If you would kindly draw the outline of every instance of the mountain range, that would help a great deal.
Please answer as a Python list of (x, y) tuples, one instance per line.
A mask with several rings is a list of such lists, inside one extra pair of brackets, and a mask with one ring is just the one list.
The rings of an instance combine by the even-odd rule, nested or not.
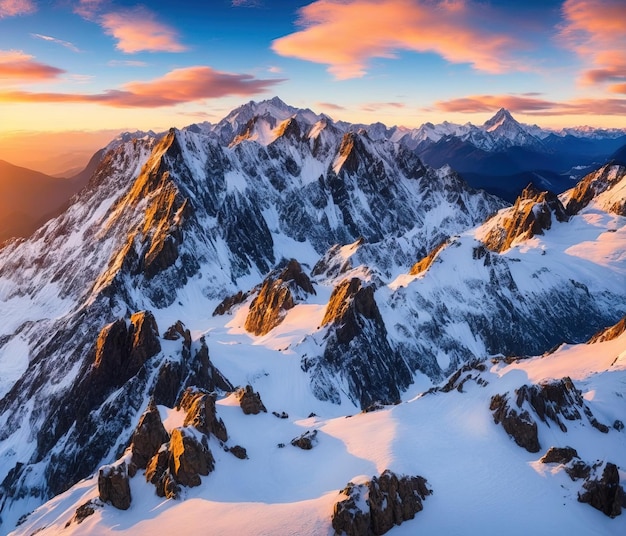
[[(530, 184), (510, 205), (497, 196), (474, 188), (448, 166), (435, 169), (423, 163), (415, 135), (341, 122), (273, 100), (243, 104), (215, 125), (203, 123), (161, 134), (139, 132), (120, 136), (102, 151), (86, 185), (63, 212), (26, 239), (8, 241), (0, 251), (0, 530), (17, 533), (105, 533), (113, 526), (138, 534), (168, 527), (192, 534), (210, 517), (216, 533), (374, 533), (450, 529), (517, 526), (520, 534), (550, 526), (596, 528), (607, 535), (624, 527), (621, 510), (625, 439), (623, 428), (626, 341), (617, 322), (626, 314), (626, 167), (617, 160), (602, 165), (559, 195)], [(543, 139), (502, 111), (475, 132), (533, 146)], [(550, 446), (578, 452), (558, 465), (539, 462)], [(616, 324), (615, 329), (584, 345), (594, 334)]]

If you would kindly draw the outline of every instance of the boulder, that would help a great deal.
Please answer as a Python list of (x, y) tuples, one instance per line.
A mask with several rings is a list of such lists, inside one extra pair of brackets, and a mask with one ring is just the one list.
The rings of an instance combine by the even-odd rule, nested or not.
[(169, 441), (169, 436), (162, 423), (158, 409), (155, 404), (153, 399), (151, 399), (136, 428), (132, 436), (130, 449), (132, 453), (130, 470), (133, 476), (137, 468), (145, 468), (148, 463), (159, 450), (162, 444)]
[(247, 415), (252, 414), (257, 414), (261, 412), (268, 412), (263, 404), (259, 393), (255, 393), (251, 385), (248, 385), (244, 388), (237, 389), (236, 395), (239, 401), (243, 413)]
[(546, 453), (539, 461), (545, 464), (550, 463), (566, 464), (570, 462), (573, 458), (578, 458), (577, 452), (574, 448), (570, 447), (565, 447), (561, 448), (555, 447), (550, 447)]
[(419, 476), (399, 476), (387, 469), (378, 477), (374, 476), (370, 481), (362, 484), (349, 483), (340, 493), (346, 497), (334, 505), (332, 519), (332, 526), (338, 535), (345, 533), (348, 536), (359, 536), (382, 535), (395, 526), (414, 518), (416, 513), (423, 509), (423, 500), (433, 492), (428, 489), (425, 479)]
[(131, 502), (131, 495), (127, 467), (125, 463), (121, 463), (116, 466), (109, 465), (101, 467), (98, 474), (98, 489), (100, 498), (104, 503), (108, 502), (116, 508), (123, 510), (127, 510), (130, 506)]
[(623, 487), (620, 484), (619, 472), (617, 466), (610, 462), (606, 462), (601, 479), (587, 480), (583, 485), (584, 491), (579, 494), (578, 501), (587, 503), (599, 510), (609, 517), (613, 518), (621, 514), (621, 510), (624, 503), (625, 496)]
[(237, 445), (230, 447), (228, 450), (236, 457), (240, 459), (248, 459), (247, 452), (245, 448), (241, 446)]
[(304, 450), (310, 450), (316, 445), (318, 441), (317, 436), (317, 430), (310, 431), (310, 430), (304, 433), (296, 438), (292, 439), (291, 445), (298, 447)]

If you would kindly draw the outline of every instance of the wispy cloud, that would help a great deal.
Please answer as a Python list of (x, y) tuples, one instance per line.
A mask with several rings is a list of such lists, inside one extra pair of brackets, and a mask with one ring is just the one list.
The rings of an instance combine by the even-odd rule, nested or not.
[(93, 103), (122, 108), (155, 108), (197, 101), (202, 99), (217, 98), (231, 95), (242, 96), (249, 96), (265, 92), (284, 80), (275, 79), (271, 80), (258, 79), (251, 75), (220, 72), (204, 65), (172, 70), (164, 76), (148, 82), (133, 82), (126, 84), (120, 89), (113, 89), (97, 94), (28, 92), (24, 91), (0, 91), (0, 102), (38, 102)]
[(281, 73), (282, 71), (282, 69), (280, 67), (276, 66), (271, 66), (267, 69), (268, 71), (269, 72), (275, 74)]
[(30, 14), (36, 12), (36, 7), (32, 0), (0, 0), (0, 19), (3, 18)]
[(318, 107), (332, 110), (337, 111), (341, 111), (347, 109), (343, 106), (328, 102), (318, 102), (317, 105)]
[(125, 53), (131, 54), (143, 51), (156, 52), (182, 52), (188, 49), (179, 42), (177, 32), (172, 28), (156, 20), (155, 14), (143, 7), (139, 7), (129, 10), (108, 13), (101, 16), (100, 23), (107, 34), (112, 36), (118, 41), (116, 48)]
[(360, 109), (367, 112), (377, 112), (383, 109), (393, 108), (398, 109), (405, 108), (405, 104), (401, 102), (373, 102), (367, 103), (361, 105)]
[(66, 72), (61, 69), (35, 61), (33, 57), (21, 51), (13, 50), (0, 50), (0, 81), (25, 82), (36, 82), (54, 79)]
[(111, 60), (106, 64), (111, 67), (147, 67), (148, 63), (143, 61), (133, 60)]
[(609, 87), (610, 91), (621, 93), (620, 89), (626, 80), (626, 5), (623, 0), (566, 0), (562, 7), (564, 21), (560, 28), (559, 37), (564, 44), (579, 55), (585, 62), (587, 66), (580, 79), (582, 83), (587, 85), (604, 83), (619, 82), (615, 86)]
[(527, 115), (544, 116), (573, 115), (605, 115), (626, 114), (626, 99), (603, 99), (585, 98), (573, 99), (566, 101), (558, 101), (515, 95), (475, 95), (466, 97), (444, 101), (437, 101), (434, 106), (438, 110), (446, 112), (473, 113), (492, 113), (501, 108), (506, 108), (513, 112)]
[(232, 0), (232, 6), (237, 7), (258, 7), (262, 4), (261, 0)]
[(93, 20), (99, 14), (100, 8), (104, 4), (106, 0), (79, 0), (75, 5), (73, 11), (77, 14), (84, 18), (89, 20)]
[(58, 44), (75, 52), (81, 52), (73, 43), (66, 41), (50, 36), (35, 33), (31, 33), (32, 37), (46, 41)]
[(394, 58), (398, 51), (433, 52), (453, 63), (467, 63), (477, 70), (490, 73), (500, 73), (516, 68), (523, 69), (525, 65), (513, 59), (512, 52), (523, 46), (521, 42), (515, 40), (507, 30), (493, 30), (495, 15), (489, 6), (465, 0), (318, 0), (300, 9), (298, 23), (300, 30), (274, 41), (271, 48), (278, 54), (328, 65), (328, 70), (338, 80), (365, 76), (373, 58)]

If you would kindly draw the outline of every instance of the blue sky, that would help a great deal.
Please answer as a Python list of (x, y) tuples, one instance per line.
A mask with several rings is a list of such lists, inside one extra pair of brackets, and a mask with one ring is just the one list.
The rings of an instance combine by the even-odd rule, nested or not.
[(255, 0), (215, 0), (204, 2), (147, 2), (96, 0), (0, 0), (0, 136), (19, 131), (162, 129), (204, 120), (216, 121), (242, 102), (278, 96), (290, 104), (329, 114), (336, 119), (417, 126), (426, 121), (483, 122), (502, 106), (510, 109), (519, 120), (546, 126), (590, 125), (612, 127), (626, 127), (626, 4), (621, 0), (582, 0), (517, 2), (458, 0), (318, 0), (311, 2)]

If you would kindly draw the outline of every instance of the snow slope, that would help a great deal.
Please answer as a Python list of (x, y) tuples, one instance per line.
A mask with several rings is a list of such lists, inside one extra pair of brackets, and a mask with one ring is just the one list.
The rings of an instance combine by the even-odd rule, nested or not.
[[(554, 353), (506, 364), (500, 361), (479, 375), (488, 385), (468, 381), (461, 392), (413, 393), (400, 404), (371, 413), (332, 416), (324, 414), (319, 404), (301, 392), (299, 404), (292, 404), (288, 395), (267, 405), (269, 409), (288, 410), (290, 418), (282, 421), (269, 414), (245, 417), (229, 396), (221, 400), (217, 408), (235, 441), (247, 447), (249, 460), (238, 460), (211, 443), (217, 462), (215, 471), (203, 479), (201, 487), (185, 490), (182, 500), (161, 500), (139, 474), (132, 481), (133, 503), (128, 511), (118, 511), (108, 504), (81, 523), (64, 528), (77, 506), (98, 495), (95, 478), (87, 479), (38, 509), (13, 534), (87, 534), (176, 532), (190, 534), (204, 532), (210, 519), (211, 534), (333, 534), (330, 524), (331, 509), (345, 483), (377, 474), (388, 468), (400, 473), (424, 475), (434, 492), (415, 519), (393, 529), (390, 534), (522, 534), (555, 532), (571, 534), (620, 534), (626, 530), (626, 516), (611, 519), (576, 500), (578, 485), (555, 466), (537, 462), (549, 446), (574, 446), (584, 461), (608, 460), (626, 467), (626, 435), (613, 429), (606, 435), (583, 423), (569, 425), (568, 433), (540, 424), (541, 453), (531, 454), (518, 447), (493, 420), (488, 409), (491, 396), (527, 384), (570, 375), (600, 422), (610, 423), (626, 414), (626, 402), (622, 396), (626, 382), (626, 332), (617, 339), (599, 343), (564, 346)], [(288, 440), (305, 430), (318, 429), (319, 444), (310, 451), (302, 451), (288, 444)], [(276, 362), (267, 368), (275, 392), (288, 387), (278, 370), (287, 365)], [(320, 412), (319, 417), (305, 418), (301, 413), (303, 404)]]

